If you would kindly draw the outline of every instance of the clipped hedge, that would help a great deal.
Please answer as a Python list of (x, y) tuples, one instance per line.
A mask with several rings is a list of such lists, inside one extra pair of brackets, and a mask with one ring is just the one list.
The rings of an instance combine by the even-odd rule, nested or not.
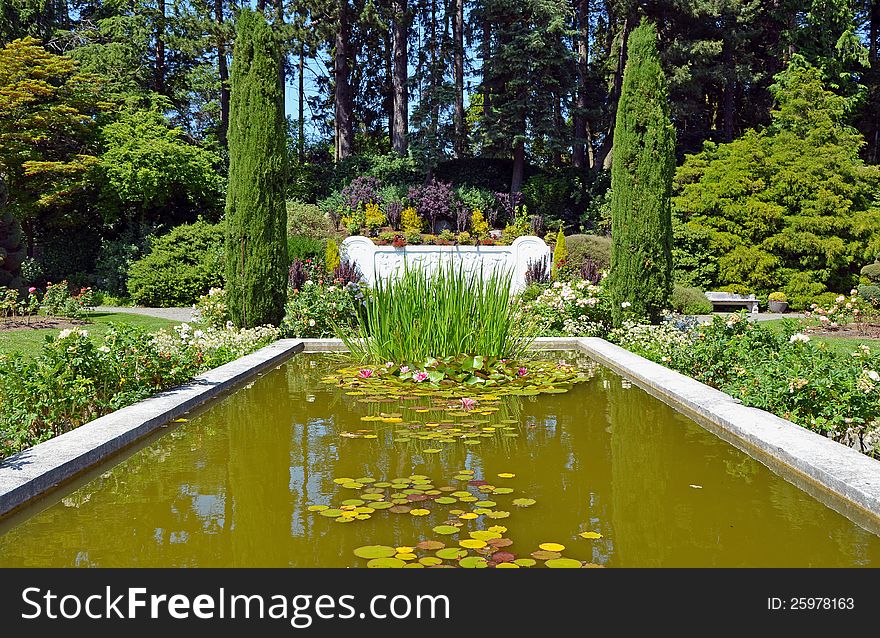
[(703, 291), (698, 288), (690, 287), (675, 285), (670, 301), (673, 310), (679, 314), (690, 315), (695, 315), (710, 314), (713, 309), (711, 302), (707, 299)]
[(569, 264), (579, 267), (589, 259), (593, 261), (601, 270), (610, 268), (611, 238), (605, 236), (581, 234), (577, 234), (566, 237)]
[(213, 287), (223, 287), (223, 257), (224, 233), (222, 224), (212, 224), (200, 220), (192, 224), (187, 224), (176, 227), (166, 234), (152, 240), (150, 247), (145, 256), (132, 264), (129, 270), (127, 287), (133, 300), (138, 305), (158, 307), (190, 306)]

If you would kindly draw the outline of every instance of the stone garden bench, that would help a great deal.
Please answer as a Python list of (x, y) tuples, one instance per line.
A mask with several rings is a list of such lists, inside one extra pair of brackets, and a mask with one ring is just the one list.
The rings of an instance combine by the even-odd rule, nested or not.
[(712, 303), (714, 311), (723, 306), (727, 307), (731, 306), (746, 307), (751, 313), (756, 314), (759, 312), (758, 301), (754, 295), (741, 295), (723, 292), (706, 292), (704, 296)]

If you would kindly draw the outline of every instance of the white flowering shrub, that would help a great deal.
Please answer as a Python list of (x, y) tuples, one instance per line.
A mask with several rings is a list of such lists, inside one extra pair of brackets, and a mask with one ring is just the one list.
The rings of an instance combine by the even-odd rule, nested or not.
[(229, 322), (222, 328), (207, 327), (201, 328), (185, 323), (173, 327), (172, 331), (162, 330), (154, 336), (153, 342), (160, 352), (173, 355), (192, 358), (198, 366), (206, 369), (218, 366), (250, 353), (278, 339), (281, 333), (278, 328), (271, 326), (261, 326), (249, 329), (237, 329)]
[(545, 336), (604, 336), (610, 327), (610, 311), (608, 297), (601, 285), (595, 285), (585, 280), (577, 281), (557, 281), (547, 287), (534, 299), (520, 302), (523, 314), (535, 320), (538, 326), (538, 334)]
[(316, 283), (308, 279), (301, 289), (289, 289), (284, 319), (281, 326), (283, 335), (289, 337), (318, 338), (335, 337), (334, 325), (343, 329), (354, 327), (357, 318), (356, 309), (363, 300), (363, 292), (357, 283), (325, 285)]
[(193, 305), (192, 321), (203, 326), (218, 329), (224, 327), (230, 319), (225, 292), (222, 288), (211, 288), (207, 294), (202, 296), (198, 299), (197, 303)]
[(834, 331), (841, 327), (853, 324), (864, 324), (878, 320), (878, 309), (872, 302), (861, 295), (857, 289), (852, 289), (849, 296), (839, 295), (832, 304), (823, 307), (815, 303), (811, 305), (810, 309), (804, 313), (806, 317), (814, 319), (819, 322), (820, 329)]

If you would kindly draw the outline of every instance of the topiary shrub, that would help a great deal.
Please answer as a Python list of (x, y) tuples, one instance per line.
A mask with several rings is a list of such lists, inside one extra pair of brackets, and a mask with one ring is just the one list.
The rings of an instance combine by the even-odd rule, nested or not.
[(128, 290), (135, 303), (139, 305), (157, 307), (190, 306), (213, 287), (224, 287), (223, 258), (224, 230), (222, 224), (211, 224), (200, 220), (194, 223), (178, 226), (166, 234), (152, 240), (145, 256), (133, 263), (128, 272)]
[(568, 263), (579, 268), (589, 260), (596, 264), (601, 270), (610, 268), (611, 242), (610, 237), (594, 235), (577, 234), (566, 237), (566, 245), (568, 252)]
[(325, 253), (325, 268), (326, 272), (331, 273), (339, 266), (341, 261), (340, 256), (340, 251), (336, 241), (331, 239), (327, 241)]
[(880, 263), (875, 262), (865, 266), (861, 269), (860, 274), (865, 277), (872, 282), (876, 282), (880, 281)]
[(707, 299), (703, 291), (697, 288), (675, 285), (670, 300), (670, 302), (673, 310), (677, 313), (687, 315), (693, 315), (710, 314), (713, 309), (711, 302)]
[(563, 229), (561, 227), (557, 234), (553, 255), (553, 263), (551, 266), (551, 272), (555, 274), (556, 270), (567, 260), (568, 254), (566, 240)]

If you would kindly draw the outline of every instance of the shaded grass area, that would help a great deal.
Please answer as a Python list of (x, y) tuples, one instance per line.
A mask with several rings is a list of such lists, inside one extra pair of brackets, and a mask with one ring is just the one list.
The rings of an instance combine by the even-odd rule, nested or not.
[[(845, 336), (825, 335), (809, 334), (811, 340), (817, 343), (826, 343), (828, 349), (839, 354), (848, 354), (862, 345), (868, 345), (873, 351), (880, 350), (880, 339), (862, 338)], [(775, 331), (779, 332), (783, 331), (783, 322), (795, 322), (804, 327), (813, 327), (818, 325), (818, 322), (808, 319), (774, 319), (776, 320), (762, 321), (761, 325), (765, 326)]]
[[(96, 341), (101, 342), (112, 323), (121, 324), (138, 327), (152, 332), (178, 324), (179, 322), (147, 316), (123, 313), (112, 313), (92, 312), (85, 320), (87, 324), (77, 327), (89, 332), (90, 336)], [(45, 341), (46, 336), (55, 336), (61, 331), (57, 329), (26, 329), (0, 332), (0, 354), (22, 353), (27, 357), (32, 357), (39, 353)]]

